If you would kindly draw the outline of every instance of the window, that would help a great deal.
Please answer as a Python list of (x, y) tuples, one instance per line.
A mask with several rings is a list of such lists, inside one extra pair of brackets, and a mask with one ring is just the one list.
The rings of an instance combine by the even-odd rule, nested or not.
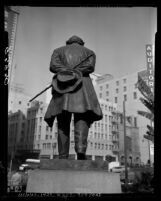
[(19, 101), (19, 104), (21, 104), (21, 101)]
[(102, 98), (102, 93), (101, 94), (100, 92), (99, 97)]
[(124, 98), (124, 100), (127, 101), (127, 95), (125, 93)]
[(95, 135), (95, 139), (97, 137), (97, 133), (95, 131), (94, 137)]
[(49, 127), (47, 126), (46, 126), (46, 130), (47, 132)]
[(102, 144), (102, 149), (104, 149), (104, 144)]
[(40, 113), (42, 113), (43, 109), (44, 108), (40, 108)]
[(41, 133), (41, 126), (39, 126), (39, 133)]
[(120, 92), (119, 91), (118, 87), (117, 89), (116, 87), (116, 93)]
[(109, 99), (106, 99), (106, 101), (109, 101)]
[(105, 105), (105, 110), (107, 110), (107, 105)]
[(98, 149), (100, 149), (100, 143), (98, 143)]
[(103, 122), (101, 125), (101, 129), (103, 130)]
[(108, 150), (108, 144), (106, 144), (106, 150)]
[(115, 103), (119, 102), (118, 101), (116, 96), (115, 99)]
[(118, 86), (119, 85), (119, 81), (116, 81), (116, 85)]
[(109, 86), (108, 83), (107, 85), (106, 83), (106, 90)]
[(123, 83), (126, 83), (126, 79), (127, 78), (123, 79)]
[(109, 96), (109, 91), (106, 91), (106, 96)]
[(137, 127), (137, 119), (138, 118), (134, 117), (134, 126)]
[(105, 122), (107, 122), (107, 115), (105, 115)]
[(124, 85), (123, 91), (126, 91), (127, 89), (126, 85), (125, 87)]
[(48, 139), (48, 135), (46, 135), (46, 139)]
[(123, 124), (123, 114), (120, 114), (120, 123)]
[(42, 117), (40, 117), (40, 124), (42, 121)]
[(135, 85), (134, 83), (134, 88), (137, 89), (137, 84), (138, 86), (137, 82)]
[(137, 93), (135, 91), (133, 94), (133, 98), (136, 99), (137, 99)]
[(52, 135), (50, 135), (50, 139), (52, 139)]
[(97, 147), (97, 143), (95, 143), (95, 150)]
[(46, 144), (44, 142), (43, 144), (43, 149), (47, 148), (46, 147)]
[(47, 148), (50, 149), (51, 147), (51, 143), (47, 143)]
[(101, 92), (103, 88), (101, 85), (100, 88)]
[(93, 143), (91, 141), (91, 149), (93, 147)]

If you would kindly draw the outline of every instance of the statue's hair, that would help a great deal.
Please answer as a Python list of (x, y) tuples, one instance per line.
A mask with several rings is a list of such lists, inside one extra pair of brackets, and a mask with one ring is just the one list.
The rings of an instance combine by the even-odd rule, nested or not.
[(66, 46), (67, 45), (74, 43), (77, 43), (83, 46), (85, 43), (84, 42), (80, 37), (76, 36), (74, 36), (70, 37), (66, 42)]

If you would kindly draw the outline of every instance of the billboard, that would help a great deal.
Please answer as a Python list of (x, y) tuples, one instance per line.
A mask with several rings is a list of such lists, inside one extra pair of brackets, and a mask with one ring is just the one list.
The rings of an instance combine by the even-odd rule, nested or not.
[(154, 91), (154, 56), (153, 49), (153, 45), (149, 44), (147, 45), (146, 46), (146, 52), (147, 64), (148, 80), (148, 85), (153, 93)]

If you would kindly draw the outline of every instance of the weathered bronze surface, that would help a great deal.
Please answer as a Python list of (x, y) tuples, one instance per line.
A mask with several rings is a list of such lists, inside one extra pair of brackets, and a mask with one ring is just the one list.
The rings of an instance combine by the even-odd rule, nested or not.
[(94, 72), (95, 66), (96, 57), (95, 53), (91, 50), (83, 46), (84, 44), (83, 40), (77, 36), (73, 36), (67, 41), (65, 46), (55, 49), (52, 55), (50, 65), (50, 71), (55, 74), (53, 78), (52, 85), (52, 98), (47, 109), (44, 119), (51, 128), (52, 128), (55, 117), (57, 117), (58, 127), (58, 150), (60, 159), (67, 158), (69, 157), (70, 130), (71, 114), (74, 114), (74, 130), (75, 150), (77, 154), (77, 159), (82, 160), (86, 158), (81, 154), (85, 155), (87, 147), (87, 142), (88, 132), (90, 125), (95, 121), (100, 121), (103, 117), (102, 111), (99, 103), (90, 77), (90, 73)]

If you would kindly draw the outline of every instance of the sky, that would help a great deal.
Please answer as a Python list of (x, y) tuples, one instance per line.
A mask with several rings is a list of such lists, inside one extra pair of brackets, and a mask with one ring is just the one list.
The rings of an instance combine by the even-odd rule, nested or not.
[(21, 7), (18, 21), (15, 47), (14, 64), (16, 67), (14, 77), (14, 82), (23, 84), (27, 93), (33, 96), (45, 88), (47, 84), (51, 81), (53, 75), (49, 70), (50, 61), (53, 50), (61, 46), (64, 46), (69, 37), (73, 35), (77, 35), (83, 39), (86, 47), (93, 50), (96, 55), (96, 60), (95, 73), (102, 74), (112, 74), (115, 78), (127, 75), (146, 68), (146, 55), (145, 48), (146, 44), (154, 44), (155, 34), (157, 30), (157, 9), (153, 7), (106, 7), (70, 7)]

